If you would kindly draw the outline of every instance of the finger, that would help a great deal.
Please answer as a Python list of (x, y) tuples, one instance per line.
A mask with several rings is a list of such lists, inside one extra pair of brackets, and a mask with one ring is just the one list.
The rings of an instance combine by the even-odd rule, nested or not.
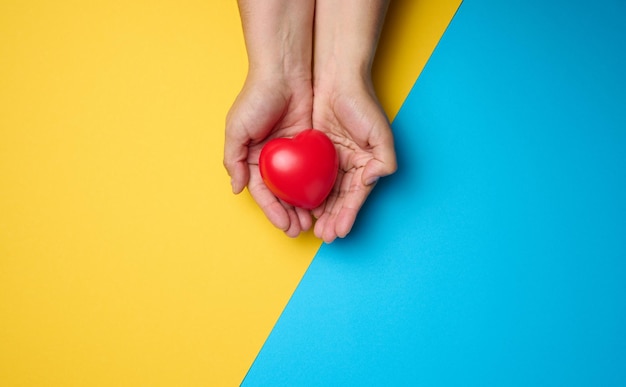
[(371, 141), (373, 158), (366, 163), (362, 175), (362, 181), (365, 186), (370, 185), (376, 182), (381, 177), (393, 174), (397, 169), (397, 163), (392, 132), (388, 126), (384, 127), (374, 135)]
[(337, 209), (337, 213), (334, 218), (333, 231), (336, 237), (343, 238), (350, 232), (356, 220), (359, 211), (372, 190), (373, 189), (373, 185), (366, 186), (362, 184), (362, 179), (357, 170), (348, 183), (344, 185), (341, 197), (341, 207)]
[(324, 212), (317, 219), (314, 226), (314, 234), (317, 238), (322, 239), (325, 224), (329, 216), (329, 215)]
[(323, 229), (321, 232), (321, 238), (327, 243), (331, 243), (337, 238), (337, 234), (335, 231), (335, 224), (337, 217), (337, 215), (341, 209), (342, 204), (344, 200), (344, 195), (346, 191), (346, 187), (349, 187), (354, 174), (351, 171), (342, 173), (340, 181), (339, 178), (333, 190), (333, 195), (326, 206), (324, 215)]
[(312, 226), (313, 221), (312, 218), (311, 212), (308, 211), (301, 208), (296, 207), (295, 210), (299, 220), (302, 231), (308, 231)]
[(386, 163), (380, 160), (376, 159), (372, 159), (367, 162), (363, 169), (361, 183), (366, 186), (370, 186), (374, 184), (382, 177), (392, 174), (397, 170), (397, 166), (394, 157), (393, 161), (390, 161)]
[(249, 169), (247, 163), (243, 162), (237, 162), (234, 168), (234, 171), (231, 175), (231, 186), (233, 194), (237, 194), (241, 193), (248, 183), (249, 181)]
[[(322, 215), (324, 212), (327, 200), (327, 198), (321, 205), (311, 211), (312, 216), (316, 219), (319, 219)], [(328, 197), (332, 196), (332, 192), (331, 192)]]
[(383, 147), (375, 148), (373, 154), (374, 157), (366, 163), (362, 175), (362, 183), (367, 186), (374, 184), (379, 178), (392, 174), (397, 170), (397, 163), (394, 149), (392, 144), (391, 146), (388, 145)]
[(232, 191), (236, 194), (240, 193), (248, 183), (250, 176), (247, 162), (248, 154), (248, 144), (250, 140), (244, 131), (233, 127), (233, 124), (228, 123), (226, 131), (224, 147), (224, 156), (223, 163), (227, 171), (231, 178)]
[(252, 165), (251, 168), (250, 181), (248, 187), (250, 194), (260, 207), (266, 216), (274, 226), (286, 232), (290, 228), (291, 222), (290, 217), (287, 210), (269, 190), (262, 181), (257, 166)]
[(337, 189), (337, 194), (332, 202), (330, 207), (327, 207), (328, 218), (325, 223), (322, 235), (323, 240), (327, 243), (331, 243), (338, 236), (336, 232), (336, 223), (337, 217), (343, 206), (346, 198), (345, 196), (348, 192), (354, 178), (354, 170), (344, 173)]
[(302, 230), (299, 217), (297, 212), (297, 208), (281, 199), (278, 199), (279, 203), (285, 208), (289, 217), (290, 223), (289, 228), (285, 231), (286, 235), (293, 238), (298, 236)]
[(332, 216), (332, 210), (340, 194), (340, 189), (343, 179), (344, 181), (345, 172), (339, 170), (335, 183), (331, 192), (323, 204), (319, 207), (314, 210), (314, 213), (318, 219), (317, 220), (314, 229), (314, 233), (319, 239), (324, 239), (324, 232), (326, 225)]
[(346, 195), (345, 195), (342, 207), (336, 217), (335, 224), (335, 233), (339, 238), (343, 238), (348, 235), (356, 221), (357, 216), (359, 212), (373, 188), (374, 184), (366, 186), (362, 185), (361, 179), (355, 177), (352, 182), (352, 186)]
[(294, 238), (298, 236), (302, 230), (300, 224), (300, 222), (298, 216), (296, 212), (293, 208), (291, 208), (287, 210), (287, 211), (290, 221), (290, 226), (285, 232), (286, 235), (292, 238)]

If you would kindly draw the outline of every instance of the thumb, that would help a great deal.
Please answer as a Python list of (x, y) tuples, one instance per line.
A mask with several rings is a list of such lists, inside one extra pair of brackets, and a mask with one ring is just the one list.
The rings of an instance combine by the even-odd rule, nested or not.
[(379, 145), (375, 146), (372, 151), (374, 157), (366, 163), (362, 176), (362, 183), (367, 186), (373, 184), (381, 177), (393, 174), (397, 169), (397, 163), (391, 131), (387, 131)]
[(377, 182), (379, 178), (392, 174), (396, 171), (397, 167), (395, 163), (395, 157), (393, 165), (392, 163), (385, 164), (383, 161), (375, 159), (368, 161), (364, 168), (362, 175), (362, 181), (364, 185), (368, 186)]
[(229, 130), (227, 127), (224, 149), (224, 156), (223, 163), (231, 179), (231, 184), (233, 193), (237, 194), (243, 191), (249, 180), (249, 170), (247, 161), (248, 155), (248, 145), (249, 139), (244, 136), (239, 135), (237, 131)]

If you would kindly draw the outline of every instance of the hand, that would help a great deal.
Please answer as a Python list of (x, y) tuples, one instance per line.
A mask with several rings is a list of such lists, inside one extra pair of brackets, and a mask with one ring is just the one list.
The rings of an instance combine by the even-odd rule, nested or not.
[(253, 197), (273, 224), (293, 237), (312, 226), (311, 214), (280, 201), (270, 192), (261, 179), (258, 163), (261, 148), (271, 138), (292, 136), (303, 129), (314, 127), (327, 133), (338, 149), (340, 170), (334, 189), (323, 205), (312, 212), (318, 218), (314, 233), (328, 242), (348, 234), (355, 220), (358, 212), (378, 178), (394, 172), (396, 167), (393, 139), (387, 120), (376, 98), (371, 82), (371, 64), (389, 0), (369, 0), (364, 4), (362, 0), (270, 0), (263, 2), (238, 0), (249, 64), (248, 80), (227, 116), (224, 164), (231, 177), (233, 192), (238, 193), (247, 185)]
[(239, 193), (247, 186), (250, 193), (272, 223), (291, 237), (295, 237), (312, 227), (312, 217), (308, 211), (294, 207), (276, 198), (265, 185), (260, 175), (258, 164), (261, 149), (268, 140), (277, 137), (291, 137), (299, 132), (312, 126), (312, 88), (310, 78), (305, 77), (289, 79), (279, 74), (264, 76), (249, 74), (245, 84), (227, 116), (224, 158), (224, 164), (231, 178), (232, 189), (235, 194)]
[(316, 87), (313, 112), (313, 126), (326, 133), (335, 145), (339, 155), (340, 170), (333, 191), (322, 205), (312, 212), (317, 219), (314, 230), (315, 235), (328, 243), (338, 237), (343, 238), (349, 233), (356, 219), (359, 210), (372, 190), (378, 178), (394, 173), (397, 168), (392, 132), (387, 119), (375, 95), (370, 78), (351, 80), (345, 76), (337, 85), (324, 85)]

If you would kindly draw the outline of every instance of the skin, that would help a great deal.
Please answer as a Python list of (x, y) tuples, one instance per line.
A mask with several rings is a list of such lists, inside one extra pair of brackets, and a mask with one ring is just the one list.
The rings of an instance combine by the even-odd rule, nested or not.
[(378, 101), (371, 81), (371, 67), (388, 3), (380, 0), (316, 0), (314, 64), (314, 91), (313, 126), (325, 132), (335, 144), (339, 154), (340, 170), (335, 187), (323, 205), (312, 212), (317, 219), (314, 230), (316, 236), (329, 243), (338, 237), (343, 238), (349, 233), (356, 219), (358, 212), (379, 178), (394, 173), (397, 167), (392, 134), (387, 118)]
[[(363, 204), (379, 178), (393, 173), (397, 169), (391, 128), (375, 94), (371, 79), (371, 67), (388, 2), (379, 0), (272, 0), (262, 1), (240, 0), (239, 5), (249, 61), (249, 73), (243, 88), (227, 116), (224, 164), (230, 176), (234, 193), (239, 193), (246, 187), (272, 223), (292, 238), (313, 226), (312, 214), (316, 218), (314, 234), (328, 243), (349, 233)], [(339, 153), (340, 169), (334, 189), (325, 202), (311, 213), (278, 200), (263, 184), (258, 168), (258, 160), (261, 148), (270, 138), (289, 137), (310, 126), (327, 133)]]
[(261, 178), (258, 166), (259, 153), (268, 140), (278, 137), (291, 137), (303, 130), (312, 127), (313, 92), (312, 87), (312, 39), (314, 2), (309, 0), (278, 0), (250, 1), (240, 0), (239, 5), (249, 63), (249, 70), (244, 86), (227, 115), (224, 157), (224, 164), (231, 178), (232, 189), (237, 195), (247, 186), (250, 193), (270, 221), (289, 236), (294, 237), (311, 228), (313, 221), (309, 212), (280, 201), (268, 190)]

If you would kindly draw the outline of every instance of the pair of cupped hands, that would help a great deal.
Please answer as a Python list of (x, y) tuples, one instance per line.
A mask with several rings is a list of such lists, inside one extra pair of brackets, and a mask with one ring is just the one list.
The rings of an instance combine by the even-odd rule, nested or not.
[[(378, 102), (369, 79), (357, 79), (336, 84), (314, 86), (310, 78), (292, 79), (277, 77), (259, 77), (250, 73), (245, 84), (227, 116), (224, 164), (231, 178), (233, 193), (239, 193), (247, 186), (251, 195), (274, 226), (284, 231), (288, 236), (295, 237), (313, 226), (313, 217), (317, 218), (314, 228), (315, 235), (328, 243), (347, 235), (353, 226), (358, 212), (379, 178), (397, 170), (392, 135), (387, 119)], [(260, 175), (258, 164), (259, 156), (263, 145), (272, 138), (294, 136), (306, 128), (315, 128), (325, 133), (334, 144), (339, 156), (339, 171), (335, 185), (329, 196), (321, 206), (311, 211), (292, 206), (275, 197), (265, 185)]]
[[(338, 60), (332, 49), (324, 49), (324, 41), (337, 46), (338, 38), (320, 38), (317, 48), (325, 59), (312, 65), (310, 37), (298, 30), (282, 30), (278, 23), (265, 23), (258, 17), (265, 9), (244, 8), (240, 2), (241, 11), (250, 64), (247, 77), (243, 87), (227, 115), (224, 157), (224, 164), (231, 179), (232, 189), (237, 195), (246, 187), (272, 224), (293, 238), (313, 227), (315, 235), (328, 243), (349, 233), (360, 209), (380, 177), (393, 173), (397, 169), (392, 132), (387, 118), (376, 96), (371, 78), (371, 65), (377, 32), (383, 9), (382, 5), (370, 18), (371, 32), (367, 34), (343, 34), (339, 36), (350, 38), (362, 36), (367, 44), (345, 44), (342, 53), (362, 50), (364, 60)], [(308, 128), (314, 128), (325, 133), (335, 145), (339, 160), (339, 169), (335, 185), (325, 201), (317, 208), (310, 210), (295, 207), (277, 198), (263, 182), (258, 165), (261, 149), (272, 138), (291, 137)], [(289, 20), (290, 15), (302, 15), (302, 12), (291, 12), (288, 7), (296, 7), (295, 3), (288, 2), (278, 11), (272, 11), (271, 18), (278, 12), (287, 13), (279, 20)], [(326, 15), (335, 17), (337, 12), (325, 12), (317, 9), (320, 19)], [(300, 20), (293, 25), (312, 25), (311, 17), (304, 21)], [(365, 22), (357, 20), (353, 29), (361, 29)], [(345, 22), (337, 18), (336, 25), (345, 26)], [(305, 37), (299, 40), (306, 43), (297, 45), (299, 34)], [(352, 9), (362, 9), (356, 2)], [(278, 61), (269, 57), (273, 52)], [(330, 27), (319, 31), (334, 31)], [(329, 7), (337, 3), (327, 2)], [(317, 7), (324, 3), (318, 0)]]

